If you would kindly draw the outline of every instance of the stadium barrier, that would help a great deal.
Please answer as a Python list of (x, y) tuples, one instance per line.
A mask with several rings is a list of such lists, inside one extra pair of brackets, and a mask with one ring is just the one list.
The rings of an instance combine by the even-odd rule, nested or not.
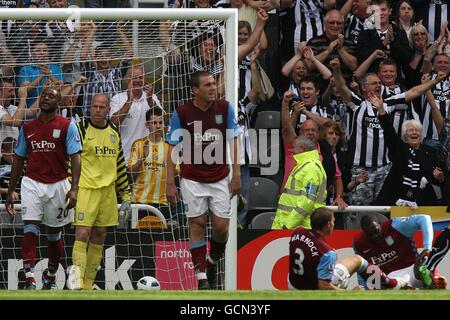
[[(120, 290), (134, 290), (136, 283), (143, 275), (153, 275), (158, 279), (163, 290), (186, 290), (195, 289), (197, 285), (187, 241), (185, 237), (186, 231), (184, 216), (180, 215), (166, 222), (167, 228), (164, 227), (164, 221), (158, 210), (140, 205), (133, 205), (132, 221), (126, 225), (120, 225), (113, 232), (109, 232), (105, 244), (105, 255), (95, 283), (95, 289)], [(237, 257), (236, 287), (240, 290), (287, 290), (288, 250), (289, 238), (292, 230), (237, 230)], [(4, 211), (4, 205), (0, 205), (0, 246), (0, 289), (21, 289), (25, 283), (20, 256), (20, 248), (23, 232), (19, 214), (14, 224), (9, 223), (7, 215)], [(391, 217), (406, 216), (415, 213), (426, 213), (432, 216), (434, 229), (438, 230), (449, 224), (450, 216), (446, 211), (446, 207), (423, 207), (416, 210), (394, 207), (359, 207), (351, 206), (346, 210), (340, 212), (391, 212)], [(64, 230), (64, 256), (57, 274), (57, 289), (65, 289), (66, 271), (71, 264), (72, 247), (74, 240), (74, 228), (68, 225)], [(327, 240), (337, 250), (338, 258), (344, 258), (355, 253), (352, 249), (352, 238), (359, 230), (336, 230)], [(41, 279), (42, 271), (47, 267), (46, 236), (40, 236), (36, 259), (36, 276), (38, 289), (42, 286)], [(440, 273), (450, 279), (450, 257), (446, 257), (439, 267)], [(414, 238), (419, 249), (421, 246), (421, 233)], [(356, 283), (356, 279), (352, 278), (351, 286)], [(337, 207), (329, 207), (338, 212)], [(435, 237), (440, 233), (436, 231)]]
[[(292, 230), (238, 230), (238, 256), (237, 289), (242, 290), (288, 290), (287, 286), (289, 255), (289, 242)], [(340, 210), (336, 207), (328, 207), (334, 211), (341, 213), (355, 212), (360, 213), (390, 213), (390, 218), (408, 216), (412, 214), (429, 214), (432, 218), (435, 238), (439, 235), (440, 231), (448, 226), (450, 222), (450, 213), (446, 212), (446, 207), (420, 207), (414, 210), (404, 207), (349, 206), (346, 210)], [(327, 237), (327, 242), (336, 249), (338, 260), (355, 254), (352, 248), (353, 238), (360, 230), (335, 230), (331, 236)], [(450, 278), (450, 258), (448, 254), (438, 266), (440, 273), (448, 279)], [(414, 238), (418, 249), (422, 249), (422, 235), (419, 231)], [(350, 280), (349, 289), (357, 285), (356, 274)]]

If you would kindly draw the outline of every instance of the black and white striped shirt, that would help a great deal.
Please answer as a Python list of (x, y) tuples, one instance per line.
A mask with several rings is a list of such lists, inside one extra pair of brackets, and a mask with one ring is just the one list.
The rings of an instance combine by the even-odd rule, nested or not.
[[(370, 168), (376, 168), (386, 165), (390, 162), (388, 158), (387, 151), (384, 141), (384, 131), (381, 126), (379, 121), (377, 109), (367, 100), (352, 93), (352, 100), (346, 105), (354, 112), (351, 137), (350, 142), (350, 154), (354, 154), (353, 165)], [(384, 101), (384, 108), (389, 115), (395, 110), (407, 108), (404, 93), (390, 97)]]
[[(446, 118), (448, 110), (450, 106), (450, 75), (448, 75), (447, 78), (437, 84), (432, 88), (432, 92), (435, 98), (436, 103), (444, 119)], [(428, 102), (425, 95), (424, 95), (422, 99), (422, 110), (421, 117), (423, 128), (424, 138), (438, 139), (439, 135), (436, 127), (432, 118), (431, 107)], [(430, 79), (435, 79), (438, 75), (434, 73)]]
[(121, 60), (117, 66), (108, 70), (108, 74), (104, 75), (97, 70), (93, 62), (88, 62), (81, 64), (81, 72), (87, 77), (87, 82), (84, 87), (83, 106), (83, 112), (85, 116), (89, 116), (90, 112), (91, 102), (94, 95), (98, 93), (106, 93), (110, 99), (116, 94), (121, 92), (121, 85), (122, 79), (125, 75), (132, 61)]
[(299, 96), (300, 96), (300, 90), (299, 85), (294, 82), (291, 79), (290, 84), (288, 90), (292, 92), (293, 92), (294, 95)]
[(239, 100), (240, 100), (247, 96), (248, 92), (251, 90), (252, 86), (251, 80), (252, 80), (251, 68), (251, 64), (250, 59), (251, 55), (249, 54), (242, 60), (240, 62), (238, 66), (239, 68)]
[(6, 39), (8, 39), (14, 28), (15, 22), (16, 21), (10, 20), (0, 20), (0, 30), (3, 34)]
[(450, 9), (448, 5), (448, 0), (432, 0), (430, 1), (424, 1), (430, 3), (423, 4), (421, 15), (417, 19), (423, 19), (423, 24), (427, 29), (429, 33), (429, 38), (431, 42), (435, 40), (439, 37), (440, 32), (442, 23), (446, 21), (450, 21)]
[[(338, 122), (345, 133), (345, 138), (347, 142), (350, 138), (352, 125), (352, 120), (353, 110), (347, 107), (347, 105), (340, 99), (335, 96), (331, 96), (329, 102), (329, 108), (326, 110), (330, 109), (334, 110), (332, 118), (334, 121)], [(328, 115), (333, 113), (327, 111)]]
[(323, 34), (324, 32), (323, 24), (324, 6), (324, 0), (296, 0), (293, 8), (295, 21), (296, 26), (294, 36), (294, 51), (295, 53), (300, 42), (304, 41), (308, 41), (312, 38)]
[[(440, 134), (440, 140), (443, 145), (449, 154), (450, 152), (450, 119), (445, 119), (443, 128)], [(450, 170), (450, 155), (448, 155), (447, 158), (447, 170)]]
[[(403, 124), (406, 120), (414, 119), (420, 121), (420, 117), (418, 113), (414, 109), (411, 104), (412, 103), (407, 103), (408, 108), (404, 109), (396, 110), (390, 114), (390, 118), (393, 125), (394, 129), (398, 136), (401, 136), (401, 128)], [(397, 86), (392, 88), (382, 85), (382, 93), (383, 101), (391, 97), (405, 92), (400, 86)]]
[(368, 29), (371, 27), (371, 23), (369, 17), (364, 20), (363, 20), (352, 14), (349, 14), (345, 22), (344, 33), (345, 38), (349, 39), (356, 45), (358, 41), (359, 35), (361, 31)]
[(192, 72), (201, 71), (207, 71), (217, 80), (220, 73), (224, 71), (224, 65), (220, 59), (214, 61), (209, 65), (204, 65), (201, 60), (200, 57), (196, 58), (195, 57), (191, 57), (191, 68)]
[(237, 116), (238, 124), (241, 128), (241, 133), (239, 136), (241, 150), (240, 155), (240, 164), (247, 164), (252, 163), (252, 149), (249, 132), (250, 124), (250, 119), (253, 112), (257, 104), (253, 104), (246, 95), (245, 98), (240, 100), (238, 104), (238, 114)]
[[(330, 118), (331, 120), (331, 115), (328, 114), (326, 108), (318, 105), (312, 105), (314, 106), (306, 107), (306, 108), (308, 111), (324, 118)], [(309, 119), (305, 114), (300, 114), (297, 120), (296, 130), (298, 130), (303, 122), (304, 122)]]
[(217, 0), (219, 1), (215, 1), (215, 3), (210, 5), (214, 8), (231, 8), (230, 0)]
[(214, 20), (194, 20), (190, 21), (186, 20), (177, 20), (172, 23), (170, 28), (172, 31), (170, 39), (172, 44), (177, 47), (182, 47), (186, 45), (186, 39), (192, 39), (188, 43), (192, 55), (199, 55), (196, 51), (198, 44), (197, 42), (199, 37), (206, 34), (214, 39), (214, 41), (217, 47), (218, 47), (224, 44), (222, 33), (223, 25), (218, 24), (218, 21)]

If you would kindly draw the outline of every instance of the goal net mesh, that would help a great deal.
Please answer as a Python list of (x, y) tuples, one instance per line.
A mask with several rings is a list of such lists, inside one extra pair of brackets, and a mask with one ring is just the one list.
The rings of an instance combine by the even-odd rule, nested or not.
[[(5, 106), (1, 109), (12, 116), (20, 107), (19, 89), (22, 85), (27, 91), (25, 113), (22, 121), (27, 121), (35, 117), (31, 111), (38, 106), (38, 98), (44, 87), (50, 84), (60, 86), (63, 93), (63, 100), (59, 113), (76, 121), (89, 116), (89, 108), (93, 93), (106, 92), (110, 98), (127, 91), (129, 76), (126, 71), (133, 65), (141, 65), (144, 69), (144, 85), (151, 84), (153, 92), (151, 107), (163, 108), (166, 127), (175, 108), (191, 98), (188, 80), (191, 73), (197, 70), (208, 70), (214, 75), (218, 83), (219, 97), (224, 97), (224, 21), (195, 19), (174, 21), (152, 20), (84, 20), (81, 16), (81, 24), (74, 21), (22, 20), (2, 20), (0, 36), (0, 65), (1, 79), (0, 88)], [(176, 290), (196, 289), (197, 283), (188, 246), (188, 229), (181, 202), (170, 211), (164, 204), (160, 209), (165, 215), (167, 227), (163, 226), (159, 218), (153, 215), (150, 210), (133, 208), (133, 221), (108, 230), (101, 267), (98, 272), (94, 287), (98, 289), (136, 289), (136, 282), (143, 276), (154, 276), (160, 281), (161, 289)], [(19, 211), (14, 221), (10, 220), (3, 208), (0, 215), (0, 289), (22, 289), (25, 281), (21, 257), (21, 244), (23, 237), (23, 226)], [(57, 289), (66, 289), (66, 270), (72, 263), (72, 249), (75, 239), (73, 226), (68, 225), (63, 230), (64, 254), (57, 275)], [(37, 246), (35, 275), (38, 290), (42, 285), (41, 276), (48, 263), (46, 228), (41, 225), (41, 232)], [(7, 188), (11, 166), (3, 159), (0, 168), (0, 188)], [(0, 142), (10, 137), (17, 141), (19, 127), (2, 126), (0, 128)], [(224, 265), (223, 259), (220, 264), (221, 285), (223, 289)], [(7, 88), (12, 85), (15, 92), (7, 97)], [(20, 210), (20, 199), (15, 205)], [(2, 193), (3, 203), (6, 195)]]

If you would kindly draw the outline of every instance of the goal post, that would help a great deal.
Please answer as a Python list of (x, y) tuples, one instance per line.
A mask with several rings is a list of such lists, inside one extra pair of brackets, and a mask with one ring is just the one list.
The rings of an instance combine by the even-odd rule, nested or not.
[[(237, 86), (238, 80), (237, 65), (238, 55), (237, 32), (237, 9), (170, 9), (166, 8), (156, 9), (139, 8), (121, 9), (94, 9), (78, 8), (56, 9), (19, 9), (1, 9), (0, 14), (0, 20), (23, 21), (27, 20), (40, 21), (70, 21), (70, 25), (77, 27), (77, 22), (90, 20), (102, 21), (106, 28), (110, 21), (129, 21), (127, 32), (130, 38), (133, 61), (143, 58), (149, 58), (161, 59), (163, 63), (154, 65), (159, 70), (148, 77), (162, 79), (165, 75), (165, 60), (170, 51), (153, 39), (160, 36), (158, 26), (160, 21), (184, 20), (189, 21), (220, 21), (223, 25), (221, 32), (223, 38), (224, 92), (224, 98), (230, 102), (236, 110), (237, 106)], [(233, 198), (232, 205), (232, 218), (230, 219), (229, 236), (224, 262), (225, 266), (225, 279), (224, 286), (226, 290), (235, 290), (237, 278), (237, 213), (237, 201)], [(176, 104), (176, 100), (166, 100), (165, 81), (161, 81), (160, 88), (157, 95), (163, 107), (169, 106), (169, 117), (173, 111), (172, 106)], [(122, 48), (112, 55), (112, 59), (120, 60), (126, 51)], [(7, 64), (4, 57), (0, 57), (0, 68)], [(17, 66), (29, 65), (29, 62), (17, 61)], [(184, 39), (179, 38), (180, 43), (192, 41), (192, 38)], [(0, 219), (0, 236), (2, 227), (5, 222)], [(190, 36), (191, 29), (184, 33)], [(15, 51), (11, 50), (12, 55), (17, 56)], [(4, 213), (4, 205), (0, 209)], [(0, 247), (0, 260), (2, 251)], [(187, 47), (185, 43), (180, 45)], [(114, 42), (112, 45), (117, 46)]]

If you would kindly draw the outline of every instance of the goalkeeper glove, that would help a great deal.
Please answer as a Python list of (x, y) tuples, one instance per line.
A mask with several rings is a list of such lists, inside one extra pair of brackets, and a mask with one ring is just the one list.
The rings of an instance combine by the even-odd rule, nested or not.
[(123, 201), (119, 209), (119, 217), (125, 222), (129, 221), (131, 218), (132, 209), (131, 206), (131, 202), (129, 201)]

